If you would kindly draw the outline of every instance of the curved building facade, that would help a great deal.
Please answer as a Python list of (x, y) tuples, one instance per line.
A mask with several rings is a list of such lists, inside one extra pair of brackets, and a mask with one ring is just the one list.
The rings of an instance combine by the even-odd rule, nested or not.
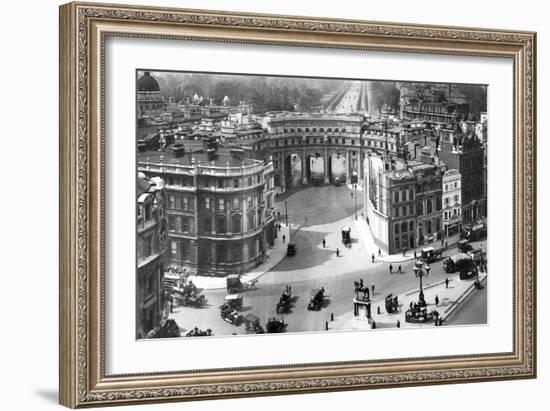
[(274, 207), (273, 168), (271, 163), (243, 157), (243, 152), (238, 150), (187, 153), (182, 157), (176, 157), (166, 152), (143, 152), (138, 158), (138, 170), (150, 176), (160, 176), (166, 181), (166, 212), (168, 224), (169, 245), (166, 259), (168, 263), (189, 267), (198, 274), (218, 276), (246, 272), (262, 262), (266, 248), (274, 242)]

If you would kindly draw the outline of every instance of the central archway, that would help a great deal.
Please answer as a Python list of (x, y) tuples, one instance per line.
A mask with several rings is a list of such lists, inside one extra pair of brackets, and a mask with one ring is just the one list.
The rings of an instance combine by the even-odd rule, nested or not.
[(320, 185), (324, 183), (325, 174), (325, 170), (324, 157), (319, 153), (315, 153), (308, 156), (307, 159), (307, 170), (308, 181), (315, 185)]
[(330, 159), (330, 177), (332, 182), (346, 183), (348, 174), (347, 169), (348, 168), (346, 151), (342, 152), (338, 152), (331, 154)]
[(287, 187), (295, 187), (301, 185), (302, 181), (302, 176), (303, 172), (302, 167), (302, 160), (299, 154), (295, 153), (290, 153), (285, 158), (285, 162), (284, 173)]

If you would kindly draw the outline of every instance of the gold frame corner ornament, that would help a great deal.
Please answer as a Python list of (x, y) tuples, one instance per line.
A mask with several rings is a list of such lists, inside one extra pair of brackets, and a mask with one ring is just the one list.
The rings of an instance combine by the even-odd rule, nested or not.
[[(84, 3), (71, 3), (60, 6), (60, 255), (60, 403), (70, 408), (174, 400), (192, 400), (273, 394), (281, 394), (495, 380), (518, 378), (535, 378), (536, 372), (536, 33), (515, 31), (286, 16)], [(329, 47), (401, 52), (500, 57), (512, 59), (514, 66), (514, 185), (514, 319), (512, 352), (460, 357), (388, 360), (384, 361), (293, 365), (222, 371), (106, 376), (104, 369), (104, 334), (103, 307), (104, 245), (103, 88), (104, 39), (110, 36), (186, 39), (294, 46)]]

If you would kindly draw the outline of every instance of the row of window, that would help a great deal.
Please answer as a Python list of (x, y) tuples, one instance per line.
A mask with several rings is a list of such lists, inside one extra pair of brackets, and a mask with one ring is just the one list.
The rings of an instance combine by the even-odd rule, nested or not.
[[(392, 207), (392, 216), (395, 218), (411, 215), (419, 216), (424, 214), (424, 209), (423, 202), (419, 201), (416, 205), (416, 214), (412, 203), (407, 206), (400, 206)], [(426, 214), (430, 214), (434, 212), (434, 201), (429, 198), (425, 200), (426, 206)], [(435, 211), (439, 211), (442, 209), (441, 200), (438, 196), (435, 199)], [(403, 192), (406, 193), (406, 191)]]
[(458, 183), (456, 180), (454, 183), (446, 184), (444, 186), (444, 191), (447, 191), (458, 188)]
[(296, 129), (292, 128), (288, 129), (284, 128), (283, 131), (285, 133), (292, 133), (299, 132), (297, 133), (308, 132), (318, 132), (316, 131), (323, 132), (346, 132), (346, 128), (337, 129), (339, 128), (303, 128), (305, 129), (300, 128), (296, 128)]
[(446, 220), (457, 217), (461, 215), (461, 209), (459, 208), (455, 208), (452, 212), (450, 211), (445, 211), (444, 214), (444, 219)]
[[(204, 232), (221, 235), (230, 234), (238, 234), (242, 232), (244, 228), (242, 225), (242, 216), (239, 214), (235, 214), (230, 217), (231, 226), (228, 228), (228, 218), (224, 215), (219, 215), (214, 218), (209, 216), (204, 217), (203, 221)], [(256, 214), (252, 212), (247, 214), (247, 223), (246, 230), (248, 231), (255, 230), (257, 227), (256, 222), (258, 226), (262, 224), (262, 215), (260, 210)]]
[(170, 194), (168, 197), (168, 208), (189, 211), (194, 211), (195, 207), (194, 202), (194, 198), (189, 196), (182, 196)]
[(247, 208), (251, 209), (258, 205), (259, 202), (261, 202), (263, 197), (261, 193), (258, 195), (251, 195), (244, 197), (235, 197), (230, 201), (226, 199), (220, 198), (216, 199), (208, 197), (204, 199), (204, 208), (207, 210), (214, 210), (220, 212), (241, 210), (242, 206), (246, 203)]

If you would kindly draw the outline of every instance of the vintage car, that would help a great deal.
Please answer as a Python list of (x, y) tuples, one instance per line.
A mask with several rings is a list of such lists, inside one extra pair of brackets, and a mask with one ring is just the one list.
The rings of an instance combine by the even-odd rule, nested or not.
[(424, 262), (429, 263), (431, 263), (441, 258), (444, 250), (442, 248), (426, 247), (421, 250), (421, 258)]
[(321, 309), (322, 307), (324, 296), (324, 288), (322, 287), (318, 289), (313, 289), (310, 294), (310, 300), (308, 304), (307, 309), (311, 311), (317, 311)]
[(385, 304), (386, 312), (389, 313), (394, 313), (398, 311), (399, 309), (398, 297), (390, 293), (390, 294), (386, 296), (385, 300)]
[(249, 334), (262, 334), (265, 332), (262, 326), (261, 326), (259, 317), (253, 314), (249, 313), (244, 316), (244, 321), (246, 329), (246, 333)]
[(206, 303), (206, 299), (204, 295), (199, 293), (199, 289), (191, 282), (189, 282), (182, 287), (172, 286), (171, 290), (171, 294), (174, 304), (187, 307), (201, 308)]
[(238, 311), (242, 311), (243, 305), (243, 298), (242, 294), (227, 294), (224, 299), (224, 303), (237, 310)]
[(471, 269), (475, 266), (474, 261), (468, 254), (459, 253), (449, 257), (443, 261), (443, 266), (446, 273), (452, 273), (457, 271), (461, 271)]
[(276, 311), (278, 314), (281, 313), (288, 313), (290, 309), (291, 305), (291, 294), (289, 290), (287, 289), (281, 296), (276, 306)]
[(284, 332), (287, 325), (284, 321), (283, 319), (279, 319), (272, 317), (270, 318), (269, 318), (265, 328), (267, 333), (279, 333)]
[(289, 256), (295, 256), (297, 251), (296, 244), (294, 241), (290, 241), (287, 246), (287, 255)]
[(343, 227), (341, 232), (342, 238), (342, 242), (345, 246), (346, 245), (351, 243), (351, 228), (348, 226), (344, 227)]
[(227, 304), (222, 304), (220, 307), (220, 315), (223, 320), (231, 324), (238, 326), (243, 322), (243, 317), (241, 313)]
[(236, 274), (231, 274), (233, 275), (228, 275), (226, 278), (226, 286), (227, 292), (231, 294), (236, 293), (237, 293), (243, 290), (243, 285), (241, 282), (240, 275)]
[(476, 278), (478, 278), (478, 270), (477, 268), (474, 264), (471, 268), (466, 268), (460, 271), (459, 276), (460, 280), (470, 280)]

